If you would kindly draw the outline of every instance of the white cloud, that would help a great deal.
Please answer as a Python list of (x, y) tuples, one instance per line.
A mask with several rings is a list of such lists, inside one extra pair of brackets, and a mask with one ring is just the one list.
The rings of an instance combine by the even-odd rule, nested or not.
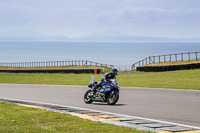
[[(194, 0), (141, 0), (104, 0), (100, 1), (96, 0), (61, 0), (57, 1), (53, 0), (9, 0), (5, 1), (1, 1), (0, 4), (0, 29), (5, 31), (12, 29), (28, 29), (43, 32), (49, 34), (64, 34), (70, 36), (78, 36), (88, 34), (92, 32), (115, 30), (130, 34), (151, 35), (153, 31), (156, 36), (191, 36), (200, 35), (200, 30), (198, 31), (200, 27), (200, 8), (196, 5), (200, 5), (200, 1)], [(183, 31), (190, 31), (187, 33), (183, 33)]]

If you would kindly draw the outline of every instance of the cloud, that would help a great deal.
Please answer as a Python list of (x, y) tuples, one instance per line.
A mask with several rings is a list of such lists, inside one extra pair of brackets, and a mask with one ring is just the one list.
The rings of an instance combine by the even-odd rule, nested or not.
[(143, 34), (147, 35), (152, 33), (153, 31), (155, 35), (169, 36), (173, 34), (175, 36), (175, 30), (176, 32), (176, 36), (186, 36), (181, 32), (186, 31), (190, 31), (187, 36), (200, 35), (200, 31), (197, 31), (198, 27), (200, 27), (200, 8), (197, 6), (200, 2), (196, 0), (141, 0), (143, 1), (135, 0), (101, 0), (103, 1), (95, 0), (67, 0), (69, 1), (63, 0), (56, 1), (54, 0), (28, 0), (7, 0), (0, 2), (0, 29), (4, 31), (14, 29), (16, 30), (19, 29), (33, 30), (49, 34), (64, 34), (68, 36), (79, 36), (89, 34), (93, 32), (114, 30), (135, 35), (138, 34), (142, 35)]
[(155, 30), (159, 30), (158, 28), (168, 31), (169, 31), (170, 29), (173, 34), (173, 29), (182, 31), (182, 29), (185, 29), (185, 31), (192, 29), (194, 29), (194, 25), (196, 27), (200, 27), (200, 8), (179, 9), (166, 9), (147, 7), (142, 7), (126, 6), (128, 7), (121, 8), (117, 10), (106, 10), (98, 14), (97, 18), (100, 22), (110, 26), (119, 27), (121, 26), (124, 27), (134, 30), (139, 27), (145, 32), (149, 30), (152, 31), (153, 29)]

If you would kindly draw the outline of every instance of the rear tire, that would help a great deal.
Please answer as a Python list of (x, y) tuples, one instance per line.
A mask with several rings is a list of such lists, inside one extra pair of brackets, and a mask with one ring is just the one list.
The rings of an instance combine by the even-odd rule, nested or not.
[(84, 98), (84, 102), (88, 104), (92, 103), (93, 101), (91, 98), (93, 94), (92, 95), (93, 91), (91, 90), (89, 90), (85, 93)]
[(113, 105), (118, 101), (119, 97), (119, 92), (115, 92), (112, 97), (110, 93), (107, 97), (107, 104), (112, 105)]

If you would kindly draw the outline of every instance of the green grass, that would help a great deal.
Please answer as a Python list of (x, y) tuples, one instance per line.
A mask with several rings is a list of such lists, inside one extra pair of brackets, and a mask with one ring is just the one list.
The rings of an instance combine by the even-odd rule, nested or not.
[[(119, 72), (117, 79), (120, 86), (135, 87), (143, 87), (164, 88), (185, 89), (200, 90), (200, 69), (196, 69), (194, 70), (183, 70), (179, 71), (159, 72), (139, 72), (135, 71)], [(103, 76), (105, 74), (96, 74), (98, 75), (92, 74), (57, 74), (35, 73), (29, 73), (31, 74), (25, 73), (0, 73), (0, 83), (6, 83), (27, 84), (39, 84), (60, 85), (88, 85), (92, 78), (92, 76), (96, 76), (96, 81), (100, 80)]]
[(168, 88), (181, 89), (200, 90), (200, 69), (195, 69), (197, 70), (187, 70), (177, 71), (159, 72), (137, 72), (127, 73), (125, 72), (120, 75), (118, 79), (118, 82), (122, 84), (119, 85), (123, 86), (127, 86), (132, 87), (132, 86), (137, 87), (143, 87), (162, 88)]
[(144, 131), (137, 131), (137, 130), (125, 127), (121, 127), (109, 124), (105, 124), (91, 121), (72, 116), (70, 115), (53, 112), (41, 110), (33, 108), (23, 107), (13, 104), (4, 103), (0, 103), (0, 133), (12, 133), (10, 132), (19, 133), (29, 133), (27, 132), (36, 133), (40, 132), (45, 133), (51, 133), (51, 132), (55, 133), (59, 132), (64, 133), (94, 133), (92, 132), (99, 133), (97, 132), (105, 133), (103, 132), (118, 133), (116, 132), (125, 133), (129, 132), (136, 133), (144, 133)]
[(19, 70), (24, 69), (28, 70), (29, 69), (80, 69), (95, 68), (103, 68), (104, 70), (104, 72), (109, 72), (111, 69), (107, 67), (99, 66), (64, 66), (56, 67), (58, 66), (52, 67), (4, 67), (0, 66), (0, 69), (15, 69)]
[(154, 63), (143, 66), (143, 67), (148, 66), (166, 66), (179, 65), (195, 64), (200, 63), (200, 59), (196, 60), (192, 60), (188, 61), (190, 60), (178, 61), (174, 61), (160, 62), (161, 63), (157, 62), (159, 63)]
[(8, 83), (25, 84), (42, 84), (59, 85), (88, 85), (92, 78), (92, 76), (96, 76), (96, 79), (100, 79), (103, 75), (104, 74), (93, 75), (95, 74), (55, 74), (37, 73), (29, 73), (31, 74), (25, 73), (0, 73), (0, 82), (3, 83)]

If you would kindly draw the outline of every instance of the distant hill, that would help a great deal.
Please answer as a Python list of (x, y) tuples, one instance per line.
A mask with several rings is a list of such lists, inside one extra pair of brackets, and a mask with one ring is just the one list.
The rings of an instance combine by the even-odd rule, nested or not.
[(124, 42), (168, 42), (172, 41), (175, 42), (173, 41), (183, 42), (181, 41), (186, 42), (195, 41), (200, 42), (200, 38), (175, 38), (159, 37), (143, 36), (133, 36), (124, 34), (117, 32), (104, 32), (102, 33), (94, 33), (87, 36), (76, 38), (71, 39), (71, 40), (78, 41), (97, 41), (104, 42), (106, 41), (111, 42), (115, 41)]
[(200, 42), (200, 38), (174, 38), (160, 37), (142, 36), (134, 36), (128, 35), (118, 32), (113, 31), (98, 33), (94, 33), (86, 36), (73, 38), (69, 38), (64, 35), (49, 35), (38, 32), (33, 31), (29, 30), (26, 30), (22, 31), (9, 31), (2, 33), (0, 33), (0, 40), (3, 41), (3, 40), (10, 41), (16, 41), (14, 40), (21, 41), (27, 40), (32, 41), (32, 40), (41, 41), (67, 41), (78, 42), (76, 41), (83, 42)]
[(14, 40), (19, 41), (30, 40), (30, 41), (34, 40), (43, 41), (52, 41), (67, 40), (68, 38), (66, 36), (62, 35), (49, 35), (38, 32), (37, 32), (30, 30), (26, 30), (22, 31), (9, 31), (2, 33), (0, 33), (0, 40), (9, 41), (16, 41)]

